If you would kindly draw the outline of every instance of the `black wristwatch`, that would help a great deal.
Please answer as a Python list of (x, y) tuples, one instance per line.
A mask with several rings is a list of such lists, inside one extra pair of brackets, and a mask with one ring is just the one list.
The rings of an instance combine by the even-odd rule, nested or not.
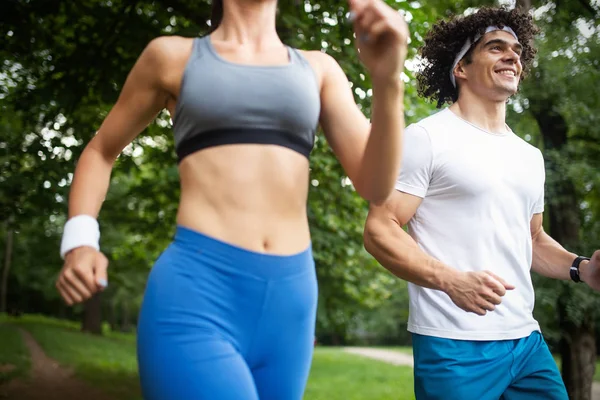
[(590, 258), (582, 256), (578, 256), (573, 262), (570, 268), (570, 275), (571, 279), (575, 282), (581, 282), (579, 271), (579, 268), (581, 261), (585, 260), (589, 261), (591, 259)]

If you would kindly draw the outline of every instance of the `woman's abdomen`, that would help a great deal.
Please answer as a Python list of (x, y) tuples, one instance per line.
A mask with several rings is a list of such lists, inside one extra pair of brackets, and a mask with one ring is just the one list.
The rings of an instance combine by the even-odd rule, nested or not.
[(310, 240), (306, 209), (308, 186), (308, 160), (288, 149), (272, 145), (228, 145), (203, 150), (186, 158), (180, 166), (182, 192), (178, 217), (178, 224), (251, 251), (282, 255), (294, 254), (307, 248)]

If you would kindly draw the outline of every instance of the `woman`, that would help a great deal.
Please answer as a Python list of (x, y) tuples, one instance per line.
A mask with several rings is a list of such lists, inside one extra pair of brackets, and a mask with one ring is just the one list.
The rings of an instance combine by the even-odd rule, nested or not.
[(84, 151), (76, 167), (61, 250), (65, 263), (56, 285), (68, 305), (83, 301), (106, 286), (107, 259), (98, 250), (99, 229), (96, 219), (108, 187), (113, 161), (165, 106), (174, 118), (174, 131), (181, 181), (181, 193), (175, 239), (155, 263), (148, 280), (138, 326), (138, 360), (143, 393), (146, 399), (301, 399), (311, 363), (317, 293), (306, 208), (309, 172), (309, 162), (316, 126), (320, 123), (333, 150), (361, 196), (372, 202), (382, 202), (391, 192), (400, 163), (403, 124), (403, 87), (399, 78), (406, 54), (407, 26), (400, 15), (380, 0), (353, 0), (350, 5), (361, 58), (372, 77), (374, 107), (371, 126), (355, 105), (345, 74), (334, 60), (321, 52), (303, 52), (283, 45), (275, 31), (276, 0), (223, 0), (221, 21), (213, 20), (214, 32), (202, 38), (160, 37), (148, 44), (129, 74), (118, 101)]

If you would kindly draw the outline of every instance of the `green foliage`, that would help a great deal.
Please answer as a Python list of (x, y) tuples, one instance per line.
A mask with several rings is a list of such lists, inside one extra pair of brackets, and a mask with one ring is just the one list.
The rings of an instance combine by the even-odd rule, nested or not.
[(359, 313), (353, 320), (351, 328), (355, 342), (366, 345), (377, 345), (394, 344), (411, 345), (411, 339), (410, 334), (407, 330), (407, 324), (409, 313), (408, 307), (409, 303), (408, 291), (406, 282), (390, 276), (393, 281), (389, 294), (382, 303), (373, 309), (366, 309)]

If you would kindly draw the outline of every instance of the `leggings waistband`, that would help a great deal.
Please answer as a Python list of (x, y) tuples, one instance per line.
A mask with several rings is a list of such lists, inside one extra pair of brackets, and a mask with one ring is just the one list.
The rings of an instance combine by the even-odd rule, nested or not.
[(222, 266), (226, 265), (266, 279), (279, 278), (301, 274), (314, 268), (314, 263), (311, 246), (299, 253), (288, 255), (280, 255), (255, 252), (220, 240), (191, 229), (178, 225), (175, 232), (174, 243), (189, 251), (193, 251), (199, 256), (203, 254), (217, 259)]

